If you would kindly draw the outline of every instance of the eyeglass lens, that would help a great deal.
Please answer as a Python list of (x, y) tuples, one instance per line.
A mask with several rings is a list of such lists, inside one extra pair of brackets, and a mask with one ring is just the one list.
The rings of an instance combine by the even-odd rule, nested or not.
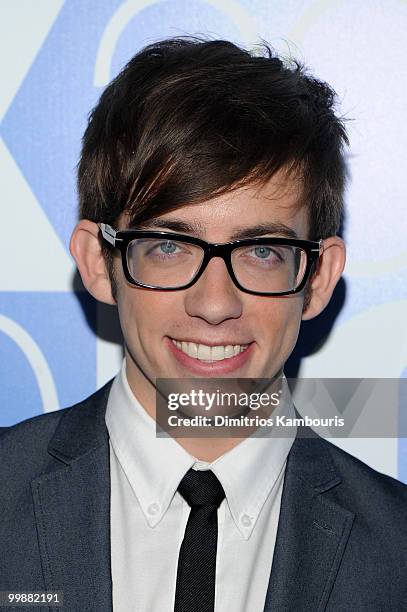
[[(195, 277), (199, 270), (205, 253), (202, 248), (196, 245), (176, 240), (151, 238), (137, 238), (130, 242), (127, 249), (127, 262), (129, 273), (134, 280), (143, 284), (159, 288), (178, 288), (186, 285)], [(304, 276), (307, 263), (307, 256), (304, 250), (295, 246), (286, 246), (259, 244), (253, 244), (235, 248), (232, 253), (232, 267), (235, 275), (241, 286), (250, 291), (276, 293), (290, 291), (298, 287)]]

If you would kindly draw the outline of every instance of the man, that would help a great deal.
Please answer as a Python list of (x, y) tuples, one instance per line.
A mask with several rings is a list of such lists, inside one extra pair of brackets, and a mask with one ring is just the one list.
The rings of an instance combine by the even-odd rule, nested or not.
[[(1, 441), (2, 507), (0, 570), (0, 591), (63, 593), (65, 610), (210, 611), (403, 611), (407, 600), (406, 562), (407, 558), (406, 486), (379, 473), (317, 436), (255, 437), (156, 436), (156, 388), (158, 379), (276, 379), (296, 344), (301, 321), (316, 317), (328, 304), (345, 264), (345, 246), (336, 234), (341, 220), (345, 170), (343, 150), (347, 140), (343, 124), (335, 115), (333, 90), (305, 73), (300, 65), (286, 65), (270, 51), (260, 58), (225, 41), (177, 39), (153, 44), (136, 55), (102, 95), (85, 132), (78, 179), (81, 218), (72, 235), (71, 249), (86, 288), (98, 301), (117, 305), (126, 348), (122, 372), (109, 384), (78, 406), (29, 420), (3, 432)], [(285, 414), (295, 414), (286, 400)]]

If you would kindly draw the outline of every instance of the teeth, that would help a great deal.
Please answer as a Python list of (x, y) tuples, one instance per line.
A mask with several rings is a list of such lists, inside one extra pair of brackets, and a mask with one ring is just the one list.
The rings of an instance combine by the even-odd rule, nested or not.
[(227, 345), (224, 349), (224, 354), (225, 358), (229, 358), (234, 356), (234, 349), (232, 345)]
[(178, 348), (191, 357), (203, 361), (219, 361), (233, 357), (246, 349), (248, 345), (244, 345), (210, 346), (191, 342), (179, 341), (173, 339), (172, 341)]
[(211, 355), (212, 359), (216, 361), (224, 359), (226, 356), (226, 351), (225, 347), (221, 346), (216, 346), (211, 348)]
[(203, 360), (211, 360), (211, 347), (210, 347), (206, 345), (199, 344), (198, 347), (198, 351), (197, 355), (198, 359)]

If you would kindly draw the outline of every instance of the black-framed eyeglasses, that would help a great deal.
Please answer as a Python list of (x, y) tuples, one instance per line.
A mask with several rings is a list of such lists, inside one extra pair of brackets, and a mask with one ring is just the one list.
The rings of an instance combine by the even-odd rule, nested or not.
[(192, 286), (200, 277), (213, 257), (221, 257), (224, 261), (230, 276), (236, 286), (246, 293), (272, 296), (293, 294), (301, 291), (305, 286), (313, 266), (323, 251), (323, 240), (311, 241), (280, 237), (260, 237), (237, 240), (227, 243), (213, 244), (192, 236), (165, 231), (131, 230), (117, 231), (105, 223), (98, 224), (104, 240), (120, 250), (124, 274), (129, 283), (136, 286), (163, 291), (186, 289)]

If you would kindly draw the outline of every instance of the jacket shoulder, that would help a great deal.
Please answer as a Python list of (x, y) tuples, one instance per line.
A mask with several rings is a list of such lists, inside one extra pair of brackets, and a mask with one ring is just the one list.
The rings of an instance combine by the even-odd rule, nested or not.
[(88, 414), (95, 406), (106, 399), (106, 394), (110, 388), (110, 382), (86, 399), (72, 406), (44, 414), (35, 416), (20, 422), (10, 427), (0, 429), (0, 478), (17, 481), (21, 478), (33, 477), (45, 471), (50, 459), (47, 449), (61, 422), (67, 419), (74, 420), (79, 426), (82, 419), (86, 419)]
[(396, 479), (380, 472), (369, 466), (359, 459), (327, 440), (322, 440), (327, 447), (334, 463), (340, 473), (344, 490), (349, 498), (355, 497), (362, 505), (369, 506), (371, 512), (375, 512), (379, 516), (392, 510), (392, 516), (396, 513), (402, 523), (407, 525), (406, 517), (407, 499), (407, 485)]
[(20, 422), (10, 427), (4, 428), (0, 431), (0, 447), (1, 465), (7, 464), (7, 457), (13, 461), (17, 455), (21, 459), (27, 456), (32, 458), (36, 455), (38, 456), (42, 450), (45, 454), (49, 442), (53, 435), (64, 413), (76, 409), (76, 405), (71, 407), (62, 409), (53, 412), (35, 416)]

